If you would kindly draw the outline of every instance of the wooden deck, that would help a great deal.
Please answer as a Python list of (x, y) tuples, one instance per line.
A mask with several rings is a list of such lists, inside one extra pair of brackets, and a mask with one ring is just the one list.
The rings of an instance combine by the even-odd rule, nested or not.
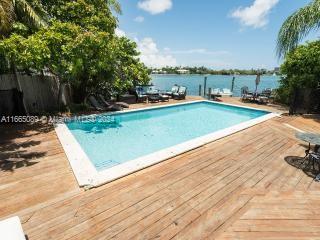
[[(246, 130), (209, 144), (103, 186), (87, 191), (78, 188), (67, 159), (52, 127), (39, 126), (1, 126), (0, 151), (0, 219), (17, 214), (21, 218), (24, 230), (30, 240), (43, 239), (161, 239), (320, 239), (320, 184), (313, 180), (316, 173), (311, 169), (303, 170), (303, 165), (298, 157), (304, 154), (305, 146), (294, 138), (294, 130), (287, 125), (307, 131), (320, 132), (320, 118), (312, 116), (300, 117), (284, 117), (270, 120)], [(235, 99), (224, 100), (237, 103)]]

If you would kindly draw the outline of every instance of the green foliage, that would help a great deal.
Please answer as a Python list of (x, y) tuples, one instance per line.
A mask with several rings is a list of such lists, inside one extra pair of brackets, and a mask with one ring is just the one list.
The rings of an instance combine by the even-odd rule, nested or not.
[(120, 7), (117, 1), (113, 0), (112, 1), (100, 0), (76, 0), (72, 1), (68, 0), (47, 0), (44, 4), (49, 14), (53, 19), (58, 20), (62, 22), (71, 22), (84, 28), (88, 29), (95, 28), (101, 31), (105, 31), (109, 33), (113, 33), (117, 25), (117, 20), (112, 14), (110, 9), (110, 5), (116, 8), (121, 11)]
[(7, 36), (14, 30), (14, 24), (19, 23), (23, 24), (31, 30), (35, 30), (47, 26), (46, 22), (47, 16), (41, 3), (39, 0), (1, 0), (0, 5), (0, 33), (2, 37)]
[(278, 91), (279, 96), (281, 101), (285, 103), (289, 103), (290, 96), (295, 89), (301, 89), (305, 88), (316, 89), (320, 83), (320, 41), (315, 41), (309, 43), (305, 45), (301, 45), (294, 50), (287, 54), (285, 61), (281, 67), (281, 72), (283, 76), (281, 80), (281, 85)]
[(137, 84), (147, 84), (150, 80), (147, 68), (139, 61), (136, 43), (124, 37), (117, 37), (114, 33), (117, 23), (117, 19), (113, 16), (109, 6), (111, 1), (99, 0), (79, 0), (69, 1), (61, 0), (55, 1), (47, 0), (44, 5), (46, 10), (51, 18), (49, 26), (41, 29), (31, 35), (14, 33), (8, 38), (0, 42), (0, 54), (3, 54), (9, 62), (14, 62), (18, 69), (26, 71), (32, 70), (39, 72), (45, 69), (49, 69), (53, 73), (59, 76), (62, 82), (66, 82), (72, 85), (76, 102), (82, 102), (88, 94), (99, 92), (111, 94), (115, 92), (120, 93), (125, 91)]
[(46, 45), (44, 41), (39, 41), (36, 37), (32, 36), (28, 38), (25, 38), (14, 33), (11, 37), (4, 40), (0, 42), (1, 54), (5, 54), (7, 61), (16, 64), (21, 69), (43, 69), (45, 66), (47, 61), (50, 57), (50, 52)]
[(282, 57), (295, 48), (299, 43), (310, 31), (314, 29), (318, 29), (320, 25), (320, 0), (314, 0), (305, 7), (300, 9), (290, 16), (284, 23), (281, 28), (279, 32), (278, 38), (277, 51), (279, 57)]

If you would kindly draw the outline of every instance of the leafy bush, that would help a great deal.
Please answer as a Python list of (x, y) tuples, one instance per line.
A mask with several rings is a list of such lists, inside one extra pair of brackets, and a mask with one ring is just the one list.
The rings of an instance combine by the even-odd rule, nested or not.
[(320, 41), (314, 41), (298, 47), (287, 55), (285, 60), (281, 67), (281, 73), (283, 76), (280, 82), (280, 87), (278, 91), (279, 99), (281, 101), (284, 103), (289, 104), (291, 97), (295, 90), (302, 89), (315, 89), (319, 86), (320, 82)]

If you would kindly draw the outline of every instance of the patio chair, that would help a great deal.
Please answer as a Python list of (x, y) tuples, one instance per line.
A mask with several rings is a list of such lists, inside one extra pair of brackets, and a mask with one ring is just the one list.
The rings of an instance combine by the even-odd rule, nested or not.
[(173, 93), (174, 94), (178, 93), (179, 89), (179, 86), (175, 85), (174, 85), (171, 90), (171, 91), (166, 92), (166, 96), (167, 95), (171, 97), (173, 97)]
[(277, 94), (277, 90), (276, 89), (272, 89), (271, 92), (270, 96), (269, 97), (269, 102), (274, 102), (275, 98), (276, 100)]
[(255, 99), (259, 102), (257, 103), (264, 104), (268, 104), (269, 100), (269, 98), (265, 96), (261, 95), (257, 95), (259, 96)]
[(220, 89), (216, 88), (218, 89), (209, 88), (207, 94), (208, 99), (210, 100), (214, 100), (218, 97), (220, 97), (219, 94)]
[(218, 96), (220, 96), (220, 91), (222, 91), (218, 88), (213, 89), (211, 91), (211, 95)]
[(262, 95), (269, 98), (270, 97), (272, 93), (272, 89), (271, 88), (267, 88), (263, 90), (261, 94)]
[(221, 96), (233, 97), (232, 96), (233, 94), (230, 89), (224, 88), (223, 88), (221, 92)]
[(313, 166), (314, 171), (315, 169), (315, 163), (317, 163), (319, 168), (319, 173), (320, 171), (320, 146), (316, 145), (315, 148), (314, 152), (310, 152), (309, 155), (309, 160), (312, 162)]
[[(124, 109), (118, 105), (112, 105), (107, 103), (106, 105), (104, 102), (102, 106), (92, 94), (88, 99), (90, 103), (95, 109), (95, 110), (100, 111), (120, 111)], [(103, 106), (104, 105), (106, 106)]]
[(151, 102), (159, 102), (160, 100), (160, 95), (158, 94), (151, 94), (153, 95), (148, 95), (148, 101)]
[(268, 104), (270, 100), (270, 95), (271, 97), (272, 89), (270, 88), (266, 88), (268, 89), (264, 89), (261, 94), (258, 95), (257, 99), (258, 103), (263, 104)]
[(159, 95), (159, 91), (160, 92), (158, 89), (157, 90), (155, 86), (148, 86), (146, 92), (147, 95)]
[(128, 104), (124, 102), (114, 102), (106, 101), (103, 95), (99, 94), (98, 96), (99, 100), (105, 104), (107, 106), (117, 105), (121, 107), (122, 108), (129, 108), (129, 104)]
[(165, 102), (165, 101), (169, 101), (170, 98), (169, 95), (164, 94), (160, 94), (159, 97), (160, 97), (160, 101)]
[(216, 89), (211, 89), (211, 92), (208, 93), (210, 99), (211, 98), (212, 100), (216, 100), (218, 98), (216, 97), (221, 97), (221, 90), (218, 88), (214, 88)]
[(90, 101), (91, 107), (92, 105), (94, 109), (98, 111), (104, 111), (107, 109), (105, 108), (99, 104), (99, 103), (93, 95), (91, 95), (88, 97), (89, 103)]
[(241, 100), (244, 101), (252, 101), (254, 98), (254, 94), (251, 92), (249, 92), (249, 88), (246, 86), (245, 86), (241, 88)]
[(135, 94), (136, 94), (137, 102), (146, 102), (148, 98), (147, 94), (144, 92), (142, 87), (136, 87)]
[(186, 98), (187, 92), (187, 88), (183, 86), (180, 86), (178, 92), (173, 94), (173, 96), (172, 94), (173, 99), (178, 100), (184, 100)]

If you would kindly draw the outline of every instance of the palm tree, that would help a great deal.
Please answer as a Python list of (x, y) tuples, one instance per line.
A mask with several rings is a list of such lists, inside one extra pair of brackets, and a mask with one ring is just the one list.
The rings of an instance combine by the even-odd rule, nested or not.
[(278, 35), (277, 48), (277, 53), (280, 58), (285, 56), (289, 52), (295, 48), (296, 48), (300, 41), (307, 35), (308, 35), (311, 30), (318, 29), (320, 26), (320, 0), (314, 0), (306, 6), (300, 9), (293, 14), (285, 21), (280, 30)]
[(40, 12), (38, 12), (33, 8), (28, 0), (0, 0), (0, 34), (5, 36), (9, 34), (12, 30), (13, 24), (17, 19), (32, 28), (39, 28), (47, 25), (43, 19)]
[(120, 2), (119, 4), (118, 0), (108, 0), (108, 5), (109, 5), (111, 9), (113, 9), (116, 13), (121, 14), (122, 12)]

